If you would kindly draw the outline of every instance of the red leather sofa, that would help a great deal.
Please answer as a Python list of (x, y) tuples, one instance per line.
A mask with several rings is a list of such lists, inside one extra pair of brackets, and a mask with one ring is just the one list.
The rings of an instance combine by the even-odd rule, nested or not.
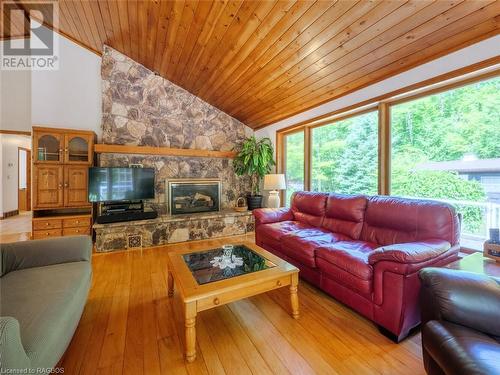
[(291, 208), (254, 210), (257, 244), (300, 268), (300, 276), (379, 325), (382, 331), (398, 342), (407, 335), (408, 331), (420, 323), (419, 295), (420, 283), (417, 271), (425, 267), (439, 267), (456, 260), (459, 249), (460, 225), (458, 215), (452, 206), (435, 201), (409, 199), (385, 196), (344, 195), (331, 193), (297, 192), (292, 195)]

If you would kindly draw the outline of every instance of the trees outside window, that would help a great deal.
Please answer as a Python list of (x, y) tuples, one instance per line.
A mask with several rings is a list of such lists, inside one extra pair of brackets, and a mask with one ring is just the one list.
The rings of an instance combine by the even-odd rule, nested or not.
[(439, 199), (448, 201), (456, 206), (463, 216), (462, 230), (463, 234), (462, 244), (478, 248), (486, 237), (488, 226), (499, 226), (500, 206), (500, 186), (484, 183), (500, 176), (500, 143), (498, 139), (500, 132), (500, 77), (437, 94), (428, 96), (391, 107), (392, 155), (391, 170), (391, 194), (395, 195)]
[(332, 192), (356, 194), (377, 194), (378, 166), (378, 115), (376, 111), (356, 116), (312, 129), (311, 154), (311, 190), (322, 192)]

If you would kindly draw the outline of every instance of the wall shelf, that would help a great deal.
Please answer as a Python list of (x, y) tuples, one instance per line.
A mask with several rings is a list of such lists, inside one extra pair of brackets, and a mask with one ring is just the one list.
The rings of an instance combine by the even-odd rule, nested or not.
[(94, 151), (97, 153), (137, 154), (144, 155), (167, 156), (201, 157), (224, 158), (233, 158), (238, 154), (234, 151), (217, 151), (211, 150), (189, 149), (183, 149), (164, 147), (142, 146), (122, 145), (100, 144), (94, 144)]

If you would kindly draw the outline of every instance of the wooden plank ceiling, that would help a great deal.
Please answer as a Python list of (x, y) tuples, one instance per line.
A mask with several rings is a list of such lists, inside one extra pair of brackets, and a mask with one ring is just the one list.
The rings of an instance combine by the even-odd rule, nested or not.
[(499, 33), (500, 0), (416, 0), (260, 1), (227, 0), (223, 1), (188, 0), (172, 1), (101, 1), (60, 1), (60, 32), (97, 53), (101, 53), (103, 44), (107, 44), (252, 127), (261, 127), (318, 105), (478, 41)]
[(22, 8), (18, 4), (14, 3), (10, 3), (8, 7), (3, 5), (8, 3), (2, 0), (1, 1), (1, 5), (2, 3), (0, 18), (1, 16), (0, 29), (0, 40), (8, 39), (12, 39), (25, 38), (29, 36), (29, 27), (27, 19)]

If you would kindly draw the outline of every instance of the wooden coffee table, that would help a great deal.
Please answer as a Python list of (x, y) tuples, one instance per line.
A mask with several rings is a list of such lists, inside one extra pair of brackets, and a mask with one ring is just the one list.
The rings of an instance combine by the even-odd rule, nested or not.
[(233, 269), (229, 268), (222, 269), (213, 266), (210, 262), (215, 256), (222, 256), (223, 249), (208, 249), (196, 251), (189, 249), (170, 252), (168, 256), (168, 296), (173, 297), (175, 283), (184, 307), (186, 349), (185, 353), (187, 362), (193, 362), (196, 357), (196, 330), (195, 326), (197, 313), (235, 301), (289, 285), (292, 315), (296, 320), (299, 316), (299, 306), (297, 290), (298, 284), (298, 269), (280, 258), (252, 243), (243, 243), (234, 247), (233, 255), (242, 258), (244, 264)]
[(484, 257), (482, 252), (478, 252), (468, 255), (452, 263), (448, 264), (445, 268), (447, 268), (459, 270), (472, 272), (495, 277), (500, 277), (500, 262), (496, 262), (495, 260), (485, 257)]

